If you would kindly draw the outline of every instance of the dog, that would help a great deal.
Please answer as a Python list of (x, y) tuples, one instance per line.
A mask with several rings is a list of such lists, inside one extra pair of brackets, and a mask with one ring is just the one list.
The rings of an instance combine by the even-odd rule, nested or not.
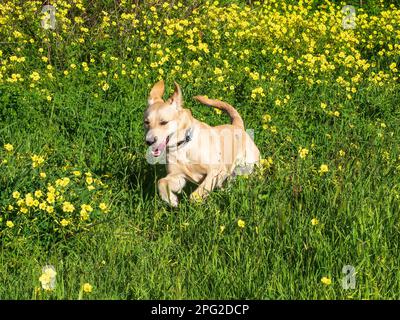
[(171, 97), (164, 102), (163, 97), (165, 88), (164, 81), (160, 80), (152, 87), (148, 99), (148, 106), (144, 113), (145, 139), (152, 157), (157, 158), (165, 154), (168, 175), (158, 181), (158, 190), (161, 198), (175, 208), (178, 204), (178, 198), (176, 194), (181, 192), (188, 180), (198, 185), (197, 189), (190, 195), (190, 200), (201, 201), (216, 187), (220, 187), (227, 178), (238, 174), (251, 173), (254, 166), (259, 164), (260, 158), (260, 152), (251, 137), (245, 130), (243, 121), (240, 115), (234, 107), (225, 102), (208, 98), (204, 96), (197, 96), (193, 98), (201, 103), (227, 112), (231, 119), (231, 124), (226, 124), (213, 127), (194, 118), (190, 110), (183, 107), (183, 98), (180, 86), (175, 81), (175, 89)]

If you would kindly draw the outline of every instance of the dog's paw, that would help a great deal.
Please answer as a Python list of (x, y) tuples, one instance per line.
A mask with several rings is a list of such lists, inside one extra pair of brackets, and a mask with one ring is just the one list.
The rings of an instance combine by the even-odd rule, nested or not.
[(162, 194), (161, 195), (162, 200), (169, 204), (172, 207), (177, 207), (178, 205), (178, 197), (172, 193), (170, 195), (166, 195)]
[(178, 200), (176, 196), (174, 199), (170, 199), (169, 204), (170, 206), (175, 208), (178, 207)]

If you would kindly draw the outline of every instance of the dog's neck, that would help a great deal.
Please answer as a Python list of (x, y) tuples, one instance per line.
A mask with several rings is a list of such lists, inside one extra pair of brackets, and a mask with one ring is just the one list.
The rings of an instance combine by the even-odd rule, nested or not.
[(196, 120), (192, 115), (190, 110), (188, 109), (184, 109), (181, 115), (180, 122), (182, 125), (178, 130), (176, 134), (176, 140), (172, 145), (168, 146), (167, 151), (169, 152), (173, 152), (181, 148), (190, 143), (193, 139), (194, 132)]
[(183, 139), (179, 140), (178, 141), (175, 145), (171, 146), (168, 146), (168, 150), (169, 152), (178, 150), (190, 142), (193, 138), (193, 127), (188, 127), (190, 128), (186, 129)]

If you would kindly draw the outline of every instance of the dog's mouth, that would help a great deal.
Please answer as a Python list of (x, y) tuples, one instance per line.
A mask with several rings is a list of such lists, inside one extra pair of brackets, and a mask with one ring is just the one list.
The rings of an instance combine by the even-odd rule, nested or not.
[(158, 157), (163, 153), (167, 146), (171, 135), (168, 135), (166, 139), (161, 143), (153, 147), (151, 152), (154, 157)]

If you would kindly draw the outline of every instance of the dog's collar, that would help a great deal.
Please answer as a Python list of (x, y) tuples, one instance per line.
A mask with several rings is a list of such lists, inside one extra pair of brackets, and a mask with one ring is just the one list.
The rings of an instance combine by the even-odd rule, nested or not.
[(193, 128), (191, 127), (186, 130), (184, 139), (177, 142), (177, 144), (172, 146), (168, 146), (168, 149), (175, 148), (177, 148), (174, 150), (176, 150), (182, 147), (188, 143), (193, 139)]

